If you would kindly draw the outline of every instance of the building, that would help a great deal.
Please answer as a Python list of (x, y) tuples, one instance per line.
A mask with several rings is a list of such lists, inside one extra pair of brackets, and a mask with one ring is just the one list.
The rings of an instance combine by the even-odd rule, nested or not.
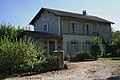
[(77, 52), (83, 51), (88, 52), (90, 51), (90, 40), (95, 36), (101, 35), (105, 43), (104, 48), (106, 45), (111, 43), (111, 35), (112, 37), (111, 30), (111, 24), (115, 24), (113, 22), (106, 20), (96, 16), (87, 15), (86, 11), (84, 10), (82, 14), (75, 13), (63, 11), (50, 9), (45, 8), (41, 8), (39, 12), (37, 14), (32, 20), (29, 24), (34, 26), (34, 31), (25, 31), (24, 34), (26, 34), (30, 36), (35, 37), (36, 39), (39, 43), (39, 45), (42, 50), (46, 50), (46, 53), (51, 54), (52, 54), (54, 50), (63, 49), (66, 55), (73, 54)]

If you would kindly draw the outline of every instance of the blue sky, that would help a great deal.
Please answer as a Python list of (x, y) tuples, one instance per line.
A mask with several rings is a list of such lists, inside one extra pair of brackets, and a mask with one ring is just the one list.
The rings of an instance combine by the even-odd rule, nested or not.
[(55, 9), (67, 11), (73, 12), (82, 13), (82, 10), (86, 10), (89, 15), (99, 16), (100, 17), (114, 22), (116, 24), (112, 25), (112, 26), (114, 30), (120, 30), (120, 9), (119, 11), (120, 5), (120, 0), (0, 0), (0, 23), (4, 22), (9, 23), (12, 25), (16, 25), (15, 26), (19, 25), (24, 26), (28, 26), (30, 21), (32, 20), (32, 19), (37, 13), (40, 9), (42, 7)]

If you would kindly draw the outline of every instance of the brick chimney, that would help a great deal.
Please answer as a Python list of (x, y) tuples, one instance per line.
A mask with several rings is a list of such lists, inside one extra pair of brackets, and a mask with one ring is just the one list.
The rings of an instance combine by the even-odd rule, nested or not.
[(84, 17), (85, 16), (87, 15), (86, 10), (83, 10), (82, 12)]

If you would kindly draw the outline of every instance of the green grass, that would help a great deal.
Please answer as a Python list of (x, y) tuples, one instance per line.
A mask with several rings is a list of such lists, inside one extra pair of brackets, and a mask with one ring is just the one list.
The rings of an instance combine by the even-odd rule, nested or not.
[(99, 58), (96, 60), (101, 61), (115, 61), (116, 63), (116, 61), (119, 62), (120, 62), (120, 57), (115, 57), (111, 58)]
[(102, 60), (111, 60), (111, 58), (100, 58), (96, 59), (101, 61)]

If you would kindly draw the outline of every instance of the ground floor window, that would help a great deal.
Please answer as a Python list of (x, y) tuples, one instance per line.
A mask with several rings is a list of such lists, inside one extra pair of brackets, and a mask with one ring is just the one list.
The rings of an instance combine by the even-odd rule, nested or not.
[(79, 41), (74, 40), (72, 41), (68, 41), (67, 44), (67, 52), (68, 54), (73, 53), (79, 52), (80, 50), (81, 45)]
[(71, 40), (73, 41), (68, 41), (67, 44), (67, 53), (70, 54), (71, 54), (83, 51), (84, 52), (90, 52), (91, 48), (90, 50), (91, 46), (90, 41), (83, 41)]
[(77, 42), (71, 42), (70, 47), (71, 45), (71, 52), (74, 53), (78, 51), (77, 46)]
[(84, 47), (85, 45), (85, 50), (86, 52), (90, 52), (90, 46), (91, 48), (90, 42), (85, 42)]

